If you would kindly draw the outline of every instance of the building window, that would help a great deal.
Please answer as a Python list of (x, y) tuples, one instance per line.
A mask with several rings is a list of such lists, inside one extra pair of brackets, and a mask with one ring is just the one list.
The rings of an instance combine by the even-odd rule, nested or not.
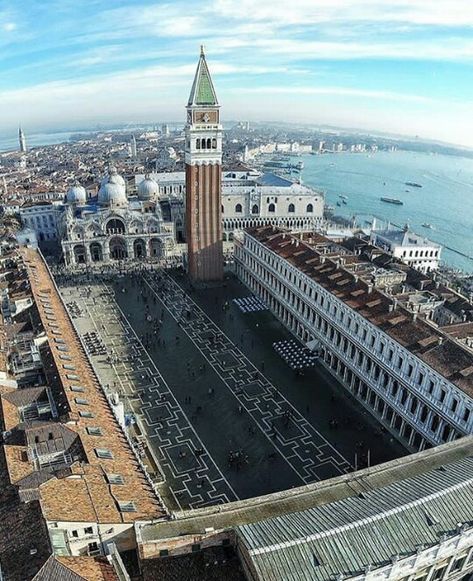
[(257, 204), (254, 204), (252, 207), (252, 214), (258, 214), (259, 212), (259, 208)]
[(122, 475), (117, 473), (113, 474), (111, 473), (106, 475), (106, 478), (109, 484), (118, 485), (124, 485), (124, 479)]
[(107, 449), (103, 449), (97, 448), (96, 447), (95, 452), (98, 458), (103, 459), (113, 459), (113, 455), (111, 451)]
[(306, 213), (313, 213), (313, 204), (308, 204), (306, 208)]
[(88, 552), (89, 556), (97, 555), (100, 554), (100, 550), (97, 542), (93, 542), (88, 544)]
[(295, 206), (292, 202), (290, 205), (289, 203), (288, 209), (288, 213), (294, 213), (295, 211)]
[(238, 203), (237, 205), (236, 203), (235, 209), (235, 213), (242, 213), (242, 205)]
[(446, 566), (444, 566), (435, 570), (431, 577), (431, 581), (440, 581), (443, 577), (446, 570)]
[(275, 211), (275, 205), (276, 204), (272, 203), (270, 204), (269, 204), (268, 208), (268, 212), (270, 213), (274, 213)]
[(120, 513), (121, 512), (135, 512), (137, 511), (135, 503), (132, 501), (119, 501), (117, 502)]
[(463, 555), (455, 560), (452, 565), (450, 569), (450, 573), (459, 571), (462, 569), (466, 559), (466, 555)]
[(72, 530), (71, 533), (71, 537), (76, 538), (80, 537), (79, 536), (78, 530)]
[(84, 534), (87, 535), (92, 535), (94, 532), (93, 527), (89, 526), (91, 527), (85, 527), (84, 530)]

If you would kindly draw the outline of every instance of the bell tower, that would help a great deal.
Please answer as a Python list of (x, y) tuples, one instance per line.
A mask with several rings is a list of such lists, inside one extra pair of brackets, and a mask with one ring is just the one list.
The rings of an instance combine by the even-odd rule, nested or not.
[(187, 114), (185, 154), (186, 188), (186, 234), (188, 249), (188, 272), (191, 280), (204, 282), (223, 279), (223, 259), (221, 193), (222, 134), (219, 106), (214, 87), (207, 64), (203, 47), (201, 47), (201, 52), (187, 107)]

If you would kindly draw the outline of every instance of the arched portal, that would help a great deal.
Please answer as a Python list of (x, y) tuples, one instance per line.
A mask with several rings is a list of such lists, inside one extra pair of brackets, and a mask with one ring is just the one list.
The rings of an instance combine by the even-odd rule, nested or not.
[(90, 244), (90, 251), (91, 257), (93, 262), (99, 262), (103, 260), (103, 254), (102, 247), (100, 243), (95, 242)]
[(121, 260), (127, 257), (126, 243), (124, 239), (116, 236), (111, 239), (109, 244), (110, 254), (111, 259), (116, 260)]
[(81, 264), (82, 264), (86, 262), (86, 250), (84, 245), (80, 244), (74, 246), (74, 252), (75, 262)]
[(257, 204), (254, 204), (252, 207), (252, 214), (258, 214), (259, 212), (259, 208)]
[(118, 218), (112, 218), (107, 222), (106, 226), (106, 230), (107, 234), (124, 234), (125, 232), (125, 226), (124, 221)]
[(137, 259), (144, 259), (146, 256), (146, 246), (144, 240), (140, 239), (136, 239), (133, 244), (134, 256)]
[(158, 258), (162, 256), (163, 254), (163, 244), (161, 240), (157, 238), (153, 238), (150, 242), (150, 256), (154, 258)]

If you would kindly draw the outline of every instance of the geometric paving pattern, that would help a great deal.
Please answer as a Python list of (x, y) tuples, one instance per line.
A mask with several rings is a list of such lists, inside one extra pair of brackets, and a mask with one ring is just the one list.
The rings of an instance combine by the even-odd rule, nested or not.
[(155, 295), (172, 315), (236, 399), (238, 403), (252, 418), (256, 425), (271, 442), (276, 452), (280, 454), (301, 479), (304, 484), (351, 471), (351, 466), (333, 446), (312, 426), (204, 312), (179, 285), (173, 278), (163, 272), (152, 271), (144, 274), (144, 280)]
[(107, 361), (107, 355), (88, 355), (103, 385), (109, 385), (112, 391), (118, 391), (126, 404), (127, 411), (132, 410), (145, 430), (147, 438), (166, 480), (166, 487), (179, 509), (194, 508), (238, 500), (236, 493), (218, 468), (137, 335), (115, 300), (112, 290), (103, 283), (86, 287), (76, 286), (64, 286), (60, 289), (66, 301), (75, 300), (82, 312), (74, 321), (79, 334), (95, 331), (105, 345), (108, 355), (112, 355), (112, 362)]

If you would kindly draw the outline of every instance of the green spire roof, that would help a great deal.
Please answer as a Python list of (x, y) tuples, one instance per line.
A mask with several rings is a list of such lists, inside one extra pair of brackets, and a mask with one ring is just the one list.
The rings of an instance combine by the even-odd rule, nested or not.
[(201, 52), (188, 103), (188, 106), (197, 105), (203, 105), (214, 106), (218, 105), (218, 101), (207, 64), (203, 47), (201, 47)]

